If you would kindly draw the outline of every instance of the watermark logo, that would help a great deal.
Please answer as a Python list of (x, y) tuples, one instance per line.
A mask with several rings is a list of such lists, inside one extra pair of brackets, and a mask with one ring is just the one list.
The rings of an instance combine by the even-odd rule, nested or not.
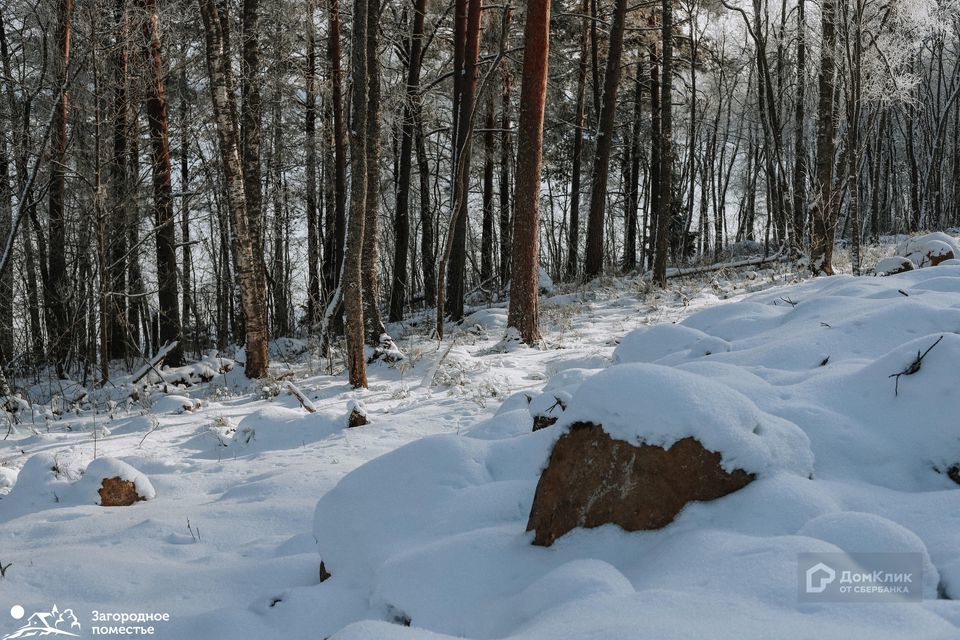
[(805, 591), (809, 594), (815, 594), (822, 593), (836, 580), (836, 571), (828, 565), (822, 562), (818, 562), (817, 564), (807, 569), (805, 573), (806, 578)]
[(918, 553), (805, 553), (798, 556), (798, 599), (804, 602), (889, 602), (920, 601), (922, 597), (923, 573), (923, 555)]
[[(20, 628), (4, 636), (2, 640), (13, 640), (21, 638), (44, 637), (78, 637), (81, 630), (81, 625), (72, 609), (59, 610), (56, 604), (48, 611), (38, 611), (31, 614)], [(16, 604), (10, 608), (10, 616), (15, 620), (23, 620), (26, 612), (23, 606)]]

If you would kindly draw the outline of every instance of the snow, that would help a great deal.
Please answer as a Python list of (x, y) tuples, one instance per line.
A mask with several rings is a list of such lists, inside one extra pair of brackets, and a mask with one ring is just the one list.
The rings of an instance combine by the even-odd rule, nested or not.
[[(172, 618), (157, 628), (157, 638), (332, 638), (348, 640), (707, 638), (956, 639), (960, 632), (960, 488), (946, 474), (959, 460), (960, 267), (946, 264), (883, 278), (839, 276), (805, 281), (788, 262), (672, 279), (668, 291), (651, 290), (640, 277), (601, 280), (586, 286), (559, 286), (542, 304), (544, 345), (503, 349), (505, 307), (498, 303), (479, 308), (438, 347), (426, 316), (389, 329), (405, 359), (369, 368), (370, 390), (352, 391), (341, 373), (298, 341), (274, 345), (276, 379), (254, 384), (237, 368), (185, 387), (148, 379), (137, 401), (127, 399), (132, 386), (119, 378), (115, 395), (73, 384), (56, 390), (67, 411), (57, 417), (46, 404), (55, 392), (26, 387), (14, 432), (0, 443), (0, 564), (13, 563), (0, 583), (0, 601), (38, 611), (70, 606), (88, 631), (91, 611), (161, 611)], [(690, 435), (720, 454), (723, 465), (756, 473), (753, 483), (719, 500), (689, 504), (662, 530), (628, 533), (613, 525), (570, 531), (549, 548), (534, 547), (526, 527), (536, 483), (557, 438), (578, 419), (598, 422), (616, 439), (665, 445)], [(797, 596), (798, 553), (911, 552), (924, 558), (922, 603), (802, 603)], [(91, 492), (106, 473), (149, 484), (151, 499), (125, 508), (103, 509)], [(283, 389), (290, 379), (317, 410), (311, 414)], [(347, 429), (347, 414), (360, 407), (371, 424)], [(533, 416), (544, 412), (560, 420), (533, 433)], [(894, 379), (937, 341), (915, 373)], [(320, 560), (332, 576), (320, 583)], [(0, 617), (0, 636), (14, 629)]]
[(918, 267), (930, 266), (930, 257), (938, 257), (951, 253), (953, 258), (960, 258), (960, 244), (954, 237), (942, 232), (934, 232), (910, 238), (906, 243), (902, 254), (913, 261)]
[(682, 438), (693, 437), (709, 450), (721, 453), (721, 465), (729, 471), (741, 469), (751, 473), (765, 474), (786, 471), (806, 476), (812, 474), (813, 458), (806, 435), (796, 426), (780, 418), (763, 413), (744, 395), (706, 377), (671, 367), (638, 363), (613, 366), (593, 376), (581, 385), (570, 401), (570, 406), (556, 426), (562, 429), (579, 422), (599, 423), (612, 438), (638, 445), (642, 443), (668, 448)]

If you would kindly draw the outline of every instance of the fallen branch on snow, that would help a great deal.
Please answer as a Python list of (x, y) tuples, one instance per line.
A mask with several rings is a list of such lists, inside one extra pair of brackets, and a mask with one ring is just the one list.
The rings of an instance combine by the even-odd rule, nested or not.
[(912, 375), (916, 373), (920, 370), (923, 360), (930, 351), (941, 342), (944, 336), (942, 334), (927, 350), (922, 353), (918, 350), (916, 359), (907, 367), (902, 372), (891, 374), (889, 377), (895, 378), (895, 396), (898, 395), (898, 386), (900, 377), (906, 375)]

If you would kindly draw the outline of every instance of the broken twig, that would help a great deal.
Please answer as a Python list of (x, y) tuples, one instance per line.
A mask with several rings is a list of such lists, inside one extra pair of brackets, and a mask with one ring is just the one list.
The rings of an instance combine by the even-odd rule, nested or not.
[(916, 359), (907, 367), (902, 372), (891, 374), (889, 377), (895, 378), (895, 396), (898, 395), (898, 386), (900, 377), (906, 375), (912, 375), (916, 373), (920, 370), (923, 360), (930, 351), (941, 342), (944, 336), (942, 334), (927, 350), (922, 353), (918, 350)]

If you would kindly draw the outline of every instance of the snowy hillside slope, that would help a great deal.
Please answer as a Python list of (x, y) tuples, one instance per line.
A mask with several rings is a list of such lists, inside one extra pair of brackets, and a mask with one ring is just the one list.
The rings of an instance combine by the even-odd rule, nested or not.
[[(149, 408), (120, 406), (109, 415), (82, 407), (63, 416), (25, 419), (0, 447), (0, 564), (13, 563), (0, 583), (0, 599), (34, 611), (70, 606), (88, 631), (92, 611), (168, 612), (156, 632), (160, 638), (617, 638), (760, 637), (835, 638), (957, 638), (960, 632), (960, 607), (938, 596), (960, 596), (960, 489), (947, 475), (960, 458), (956, 364), (960, 350), (960, 267), (942, 266), (884, 278), (834, 278), (801, 282), (785, 265), (674, 281), (667, 292), (652, 292), (639, 280), (610, 280), (544, 298), (545, 349), (503, 348), (504, 307), (479, 309), (438, 349), (419, 327), (391, 327), (408, 360), (371, 369), (369, 391), (353, 392), (341, 376), (321, 373), (327, 362), (293, 358), (276, 363), (319, 410), (309, 415), (279, 382), (261, 390), (235, 370), (195, 387), (172, 389), (193, 407), (159, 394)], [(713, 502), (690, 505), (663, 531), (626, 533), (612, 526), (570, 532), (549, 549), (532, 547), (525, 526), (536, 481), (553, 443), (577, 412), (614, 411), (623, 394), (577, 396), (599, 372), (650, 366), (673, 368), (683, 380), (703, 380), (703, 389), (734, 389), (750, 415), (772, 416), (786, 433), (803, 432), (807, 459), (788, 459), (797, 438), (779, 441), (775, 450), (744, 449), (761, 467), (775, 452), (777, 464), (742, 491)], [(839, 550), (915, 551), (926, 561), (923, 604), (797, 604), (796, 553)], [(131, 507), (103, 508), (78, 497), (90, 492), (74, 488), (95, 453), (123, 461), (147, 478), (156, 495)], [(348, 402), (360, 399), (372, 423), (352, 430), (345, 427)], [(943, 334), (914, 375), (891, 378)], [(556, 412), (559, 422), (533, 433), (533, 411)], [(621, 438), (650, 433), (626, 420), (617, 429)], [(0, 616), (0, 632), (13, 631), (15, 621)], [(320, 584), (320, 560), (333, 576)], [(651, 406), (650, 415), (670, 415), (663, 406)]]

